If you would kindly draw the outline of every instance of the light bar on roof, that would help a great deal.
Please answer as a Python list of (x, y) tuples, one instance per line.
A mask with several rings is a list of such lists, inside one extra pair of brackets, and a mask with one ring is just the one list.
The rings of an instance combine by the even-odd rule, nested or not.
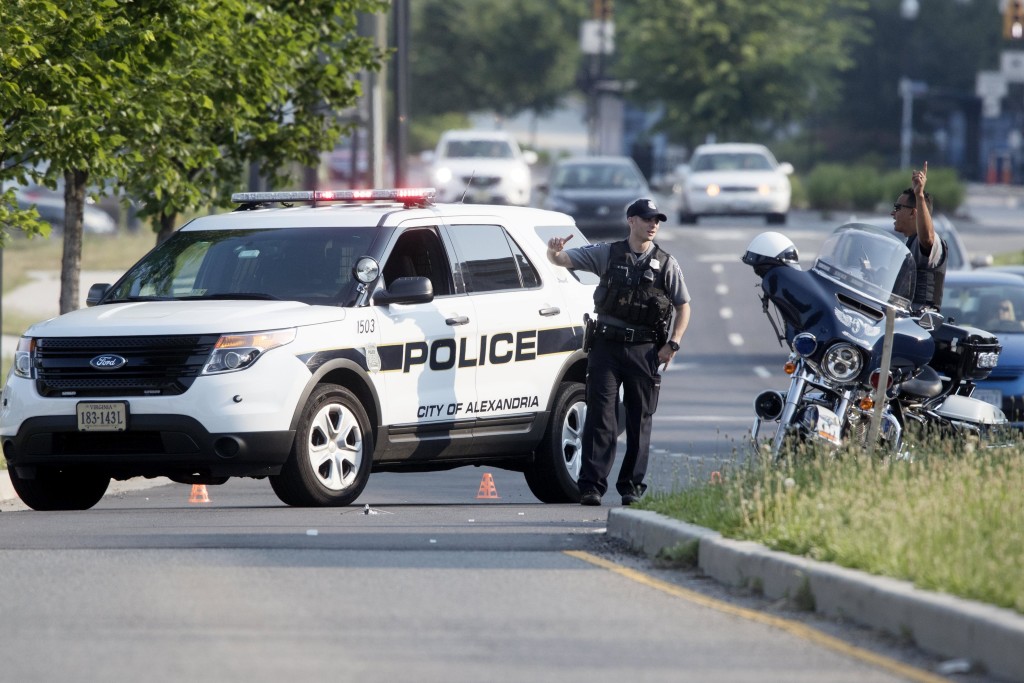
[(284, 202), (282, 203), (310, 202), (314, 203), (327, 202), (395, 201), (407, 204), (421, 203), (433, 200), (436, 194), (436, 188), (422, 187), (424, 188), (397, 188), (354, 190), (279, 191), (234, 193), (231, 197), (233, 203), (242, 204)]

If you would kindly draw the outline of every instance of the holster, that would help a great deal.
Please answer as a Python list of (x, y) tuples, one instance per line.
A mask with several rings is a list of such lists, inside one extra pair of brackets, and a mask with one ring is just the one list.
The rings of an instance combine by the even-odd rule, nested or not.
[(596, 319), (591, 318), (589, 314), (584, 314), (584, 323), (583, 344), (582, 348), (584, 352), (588, 352), (591, 350), (596, 333), (597, 322)]

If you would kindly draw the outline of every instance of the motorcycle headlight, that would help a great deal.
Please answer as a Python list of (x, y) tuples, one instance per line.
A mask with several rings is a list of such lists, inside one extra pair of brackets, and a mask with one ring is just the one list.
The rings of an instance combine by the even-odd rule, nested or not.
[(821, 364), (821, 368), (824, 375), (837, 382), (849, 382), (859, 375), (863, 366), (863, 355), (857, 347), (847, 343), (837, 343), (830, 347), (825, 353)]

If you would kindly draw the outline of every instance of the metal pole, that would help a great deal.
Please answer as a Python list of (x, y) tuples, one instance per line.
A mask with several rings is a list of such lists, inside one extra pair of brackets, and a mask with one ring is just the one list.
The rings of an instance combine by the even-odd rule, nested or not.
[(409, 0), (395, 0), (394, 4), (395, 42), (396, 46), (394, 84), (395, 82), (395, 138), (393, 142), (395, 187), (401, 187), (406, 184), (406, 162), (408, 141), (408, 81), (409, 19)]
[(869, 453), (874, 451), (877, 441), (882, 415), (886, 404), (885, 402), (891, 362), (892, 347), (894, 332), (894, 309), (890, 306), (885, 306), (885, 331), (883, 343), (879, 381), (875, 390), (874, 401), (874, 408), (867, 438), (867, 449)]
[(899, 84), (899, 93), (902, 98), (902, 114), (900, 140), (900, 170), (906, 170), (910, 168), (911, 145), (912, 140), (913, 96), (911, 81), (907, 78), (901, 78)]

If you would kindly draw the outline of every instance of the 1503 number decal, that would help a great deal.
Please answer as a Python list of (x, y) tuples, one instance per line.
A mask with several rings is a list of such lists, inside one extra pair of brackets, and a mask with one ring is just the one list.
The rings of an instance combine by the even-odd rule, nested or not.
[(360, 334), (369, 334), (375, 332), (375, 320), (371, 318), (372, 319), (357, 320), (357, 332)]

